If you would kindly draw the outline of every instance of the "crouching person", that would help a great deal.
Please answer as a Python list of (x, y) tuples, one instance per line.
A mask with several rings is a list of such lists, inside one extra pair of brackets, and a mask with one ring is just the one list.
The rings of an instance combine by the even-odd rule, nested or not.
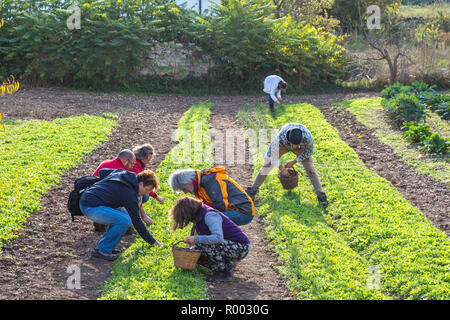
[(244, 189), (227, 174), (227, 169), (222, 166), (217, 166), (212, 168), (200, 170), (188, 169), (179, 169), (172, 173), (169, 178), (169, 184), (174, 192), (182, 192), (193, 194), (197, 199), (202, 200), (203, 203), (220, 211), (238, 225), (244, 225), (249, 223), (253, 220), (255, 213), (254, 203), (250, 196), (244, 191)]
[(139, 209), (140, 205), (139, 197), (159, 188), (159, 182), (155, 174), (150, 170), (145, 170), (137, 175), (129, 171), (109, 169), (103, 169), (99, 172), (102, 180), (98, 182), (88, 189), (84, 191), (80, 199), (80, 208), (84, 215), (95, 222), (109, 226), (103, 237), (92, 251), (92, 256), (112, 261), (116, 259), (119, 252), (114, 249), (132, 224), (140, 236), (147, 242), (152, 245), (161, 245), (149, 232), (141, 218)]
[(232, 277), (232, 271), (238, 262), (246, 257), (249, 251), (249, 246), (250, 242), (246, 234), (233, 222), (229, 218), (219, 211), (203, 204), (202, 201), (189, 197), (183, 197), (178, 200), (169, 212), (170, 219), (174, 221), (173, 230), (186, 227), (190, 222), (194, 223), (196, 235), (187, 237), (184, 242), (197, 249), (203, 250), (198, 263), (203, 266), (212, 270), (214, 274), (207, 277), (207, 281), (221, 282), (222, 281), (230, 281)]

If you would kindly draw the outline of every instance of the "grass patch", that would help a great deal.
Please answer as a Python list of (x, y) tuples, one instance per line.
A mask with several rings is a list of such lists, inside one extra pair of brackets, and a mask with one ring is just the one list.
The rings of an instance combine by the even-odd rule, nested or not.
[[(435, 179), (441, 181), (450, 185), (450, 163), (448, 155), (428, 155), (420, 151), (418, 147), (405, 141), (402, 136), (402, 132), (394, 129), (383, 111), (383, 107), (381, 104), (382, 98), (360, 98), (337, 103), (337, 105), (344, 107), (356, 116), (357, 120), (369, 128), (374, 129), (378, 139), (388, 145), (408, 163), (418, 171)], [(448, 121), (442, 120), (435, 112), (430, 112), (430, 117), (426, 120), (432, 132), (438, 132), (446, 138), (450, 138), (450, 125)]]
[(171, 223), (168, 219), (167, 213), (179, 195), (173, 193), (167, 182), (170, 174), (175, 170), (181, 168), (194, 168), (198, 169), (212, 166), (213, 159), (212, 155), (211, 140), (209, 133), (210, 103), (200, 103), (192, 106), (182, 117), (178, 123), (178, 129), (174, 135), (174, 140), (179, 143), (166, 156), (165, 160), (161, 162), (156, 171), (161, 184), (158, 194), (166, 199), (163, 205), (155, 201), (148, 201), (144, 207), (146, 211), (152, 218), (154, 223), (149, 227), (150, 231), (157, 240), (164, 243), (164, 249), (160, 249), (150, 246), (138, 236), (133, 244), (113, 263), (112, 276), (104, 288), (102, 299), (182, 300), (187, 299), (197, 300), (208, 298), (204, 282), (204, 276), (198, 269), (193, 271), (184, 271), (174, 267), (171, 249), (172, 244), (187, 237), (190, 231), (190, 227), (172, 232)]
[(50, 122), (42, 121), (6, 121), (6, 131), (0, 131), (0, 246), (14, 237), (17, 229), (24, 223), (31, 213), (39, 210), (39, 200), (51, 187), (58, 183), (61, 175), (74, 166), (85, 156), (102, 143), (108, 139), (112, 129), (117, 126), (116, 117), (112, 120), (110, 115), (104, 117), (83, 115), (75, 117), (56, 119)]
[(450, 14), (450, 4), (446, 3), (436, 3), (432, 4), (423, 6), (411, 5), (403, 5), (400, 7), (399, 14), (401, 17), (408, 18), (421, 18), (427, 21), (431, 21), (435, 19), (439, 18), (440, 12), (445, 12), (447, 15)]

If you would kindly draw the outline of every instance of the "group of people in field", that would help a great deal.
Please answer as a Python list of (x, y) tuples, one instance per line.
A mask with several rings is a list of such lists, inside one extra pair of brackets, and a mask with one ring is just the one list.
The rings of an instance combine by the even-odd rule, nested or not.
[[(180, 197), (169, 210), (168, 216), (173, 222), (173, 230), (188, 227), (192, 222), (191, 234), (183, 240), (190, 246), (202, 251), (198, 263), (212, 271), (211, 275), (207, 277), (207, 281), (230, 281), (235, 264), (245, 258), (249, 252), (250, 240), (240, 226), (251, 223), (255, 215), (255, 196), (267, 176), (274, 167), (278, 167), (282, 174), (288, 174), (288, 169), (298, 162), (301, 162), (314, 188), (319, 204), (327, 206), (327, 199), (312, 161), (313, 139), (307, 128), (300, 123), (288, 123), (281, 128), (266, 152), (263, 165), (250, 187), (245, 189), (229, 176), (226, 167), (217, 166), (200, 170), (190, 169), (180, 169), (172, 172), (167, 182), (174, 192), (183, 192), (189, 196)], [(92, 251), (92, 256), (108, 260), (115, 260), (120, 252), (115, 247), (132, 226), (141, 237), (148, 243), (162, 248), (163, 244), (154, 238), (147, 228), (154, 222), (145, 212), (142, 204), (152, 199), (162, 204), (165, 200), (156, 193), (160, 183), (154, 172), (146, 168), (155, 154), (154, 149), (150, 144), (145, 144), (121, 151), (115, 159), (103, 161), (92, 174), (102, 179), (83, 192), (79, 203), (82, 213), (94, 222), (95, 230), (105, 232), (103, 237)], [(266, 77), (264, 84), (264, 90), (268, 95), (270, 109), (274, 112), (274, 104), (280, 104), (282, 91), (286, 91), (287, 83), (277, 75)], [(280, 157), (288, 152), (295, 154), (296, 158), (283, 165), (279, 163)]]

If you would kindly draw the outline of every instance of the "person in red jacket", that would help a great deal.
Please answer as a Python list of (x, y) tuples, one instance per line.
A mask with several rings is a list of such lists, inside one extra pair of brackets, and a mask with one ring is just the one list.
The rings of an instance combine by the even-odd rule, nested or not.
[[(134, 147), (133, 152), (136, 158), (135, 165), (128, 171), (134, 172), (136, 175), (143, 171), (150, 162), (152, 158), (155, 153), (152, 145), (148, 144), (143, 145)], [(164, 199), (156, 194), (156, 192), (152, 192), (148, 195), (157, 200), (162, 204), (164, 203)], [(143, 201), (144, 202), (148, 201), (148, 197), (144, 196)]]
[[(97, 168), (93, 174), (95, 176), (99, 177), (99, 171), (102, 169), (120, 169), (133, 172), (137, 175), (141, 170), (138, 172), (133, 171), (134, 166), (138, 162), (136, 156), (134, 152), (128, 149), (124, 149), (119, 153), (118, 157), (112, 160), (106, 160), (101, 163)], [(143, 221), (149, 226), (153, 223), (152, 219), (146, 214), (141, 202), (140, 210), (140, 214)], [(94, 221), (94, 227), (95, 231), (102, 232), (106, 232), (106, 226), (98, 223)], [(157, 197), (156, 193), (154, 193), (156, 196)], [(147, 198), (148, 201), (148, 195)]]
[(132, 169), (136, 161), (136, 159), (135, 155), (132, 151), (128, 149), (124, 149), (119, 153), (118, 157), (112, 160), (106, 160), (101, 163), (97, 168), (93, 174), (95, 176), (99, 177), (99, 171), (104, 168), (111, 169), (119, 169), (128, 170)]

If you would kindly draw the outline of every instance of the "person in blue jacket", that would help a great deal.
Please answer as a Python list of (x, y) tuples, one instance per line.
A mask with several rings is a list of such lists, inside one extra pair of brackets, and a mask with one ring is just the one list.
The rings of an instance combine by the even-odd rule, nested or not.
[(99, 173), (101, 180), (88, 189), (84, 191), (80, 199), (80, 209), (85, 216), (97, 223), (108, 225), (107, 231), (97, 245), (91, 252), (92, 256), (112, 261), (116, 259), (119, 252), (114, 249), (128, 229), (132, 224), (140, 236), (147, 242), (152, 245), (162, 246), (149, 232), (140, 216), (140, 197), (153, 191), (156, 191), (159, 187), (159, 182), (154, 172), (150, 170), (145, 170), (136, 175), (135, 173), (119, 169), (101, 169)]

